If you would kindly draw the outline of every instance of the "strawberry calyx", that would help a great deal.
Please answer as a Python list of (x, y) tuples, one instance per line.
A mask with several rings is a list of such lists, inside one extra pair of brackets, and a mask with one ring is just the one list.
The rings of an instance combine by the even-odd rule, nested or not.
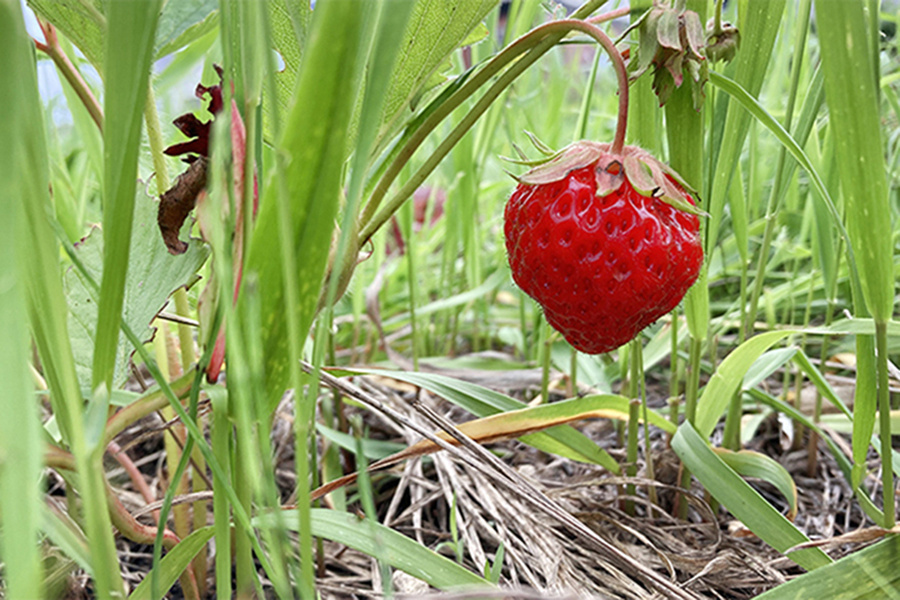
[(656, 198), (683, 212), (699, 216), (707, 215), (695, 205), (690, 194), (696, 194), (678, 173), (643, 149), (635, 146), (624, 146), (621, 153), (612, 152), (612, 144), (589, 141), (577, 141), (544, 160), (540, 161), (533, 168), (517, 179), (520, 183), (528, 185), (541, 185), (563, 180), (573, 171), (595, 164), (597, 188), (596, 193), (598, 197), (606, 196), (616, 191), (627, 181), (635, 191), (646, 197)]

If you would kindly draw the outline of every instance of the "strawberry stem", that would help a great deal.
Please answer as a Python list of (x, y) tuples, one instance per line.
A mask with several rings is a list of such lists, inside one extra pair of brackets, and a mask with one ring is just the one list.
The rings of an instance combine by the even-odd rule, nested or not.
[[(616, 132), (611, 151), (620, 153), (624, 146), (628, 104), (628, 80), (623, 59), (612, 41), (600, 28), (584, 20), (575, 18), (553, 21), (537, 27), (514, 42), (488, 62), (419, 125), (415, 131), (395, 154), (392, 161), (380, 177), (363, 210), (359, 220), (360, 233), (359, 246), (365, 244), (411, 194), (505, 88), (529, 66), (571, 31), (580, 31), (592, 37), (606, 50), (617, 73), (619, 97), (619, 106)], [(390, 200), (379, 212), (379, 207), (394, 180), (427, 136), (458, 106), (505, 67), (523, 54), (527, 54), (512, 65), (466, 115), (460, 123), (416, 173)]]
[(625, 64), (623, 58), (613, 42), (602, 30), (592, 23), (584, 21), (567, 20), (562, 22), (570, 23), (573, 30), (579, 30), (593, 37), (607, 53), (616, 72), (618, 83), (619, 103), (615, 136), (611, 148), (612, 154), (621, 154), (624, 147), (627, 122), (629, 85)]

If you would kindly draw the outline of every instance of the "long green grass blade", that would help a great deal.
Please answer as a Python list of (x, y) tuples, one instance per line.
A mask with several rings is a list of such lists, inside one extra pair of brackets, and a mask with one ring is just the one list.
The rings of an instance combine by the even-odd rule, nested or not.
[[(215, 530), (211, 525), (195, 531), (177, 544), (154, 568), (158, 573), (160, 588), (164, 592), (171, 588), (183, 572), (189, 567), (192, 560), (206, 545), (213, 536)], [(128, 600), (150, 600), (154, 598), (151, 592), (152, 575), (147, 575), (128, 597)], [(163, 594), (155, 598), (161, 600)]]
[(701, 436), (709, 437), (733, 394), (737, 391), (751, 365), (770, 347), (796, 331), (774, 331), (753, 337), (731, 352), (722, 362), (705, 388), (698, 402), (696, 424), (697, 430)]
[(846, 204), (847, 228), (857, 255), (862, 285), (868, 307), (877, 322), (890, 320), (894, 305), (894, 283), (892, 253), (891, 219), (879, 115), (878, 88), (870, 48), (865, 14), (862, 3), (816, 0), (816, 8), (830, 126), (833, 130), (842, 189)]
[(92, 454), (87, 444), (83, 413), (83, 399), (78, 383), (67, 328), (67, 309), (60, 276), (59, 247), (49, 221), (53, 212), (45, 183), (49, 180), (47, 168), (42, 116), (37, 109), (41, 106), (35, 77), (31, 75), (18, 82), (28, 101), (18, 118), (29, 122), (35, 130), (26, 149), (30, 185), (22, 190), (26, 195), (21, 198), (27, 220), (24, 228), (27, 245), (19, 255), (28, 274), (25, 280), (32, 333), (51, 396), (51, 403), (64, 440), (72, 450), (81, 477), (78, 491), (82, 499), (85, 532), (88, 538), (97, 597), (104, 598), (123, 594), (124, 587), (119, 572), (105, 493), (105, 486), (100, 452)]
[[(735, 80), (754, 97), (758, 96), (765, 76), (785, 5), (785, 0), (769, 0), (762, 2), (750, 0), (744, 0), (739, 3), (739, 14), (742, 45), (735, 62)], [(710, 252), (717, 242), (718, 232), (728, 190), (750, 124), (749, 115), (738, 107), (729, 105), (715, 172), (712, 179), (708, 210), (710, 217), (705, 251)]]
[[(413, 540), (381, 524), (368, 522), (354, 514), (325, 509), (312, 509), (312, 527), (315, 536), (333, 540), (372, 556), (380, 553), (389, 564), (440, 589), (457, 590), (476, 587), (486, 589), (491, 586), (486, 580), (452, 561), (419, 544)], [(261, 515), (253, 520), (258, 527), (270, 527), (274, 521), (271, 515)], [(286, 524), (294, 530), (298, 526), (294, 514), (285, 517)], [(377, 546), (374, 536), (364, 534), (370, 527), (378, 532)]]
[[(881, 418), (882, 443), (890, 443), (888, 377), (886, 361), (886, 323), (893, 315), (895, 282), (893, 263), (893, 237), (879, 114), (878, 56), (873, 56), (869, 30), (863, 5), (858, 3), (816, 0), (816, 5), (827, 102), (846, 211), (847, 229), (856, 254), (864, 301), (876, 324), (876, 336), (881, 350), (878, 354), (878, 383), (870, 378), (875, 371), (872, 340), (859, 339), (860, 368), (867, 373), (860, 378), (856, 409), (866, 411), (854, 433), (854, 456), (861, 461), (875, 407), (875, 391)], [(894, 489), (890, 454), (885, 454), (883, 471), (885, 492), (885, 527), (894, 525)], [(858, 313), (861, 305), (858, 296), (855, 300)]]
[(797, 492), (796, 485), (787, 470), (779, 463), (767, 455), (747, 450), (735, 451), (715, 448), (714, 453), (726, 464), (741, 476), (758, 478), (768, 482), (775, 486), (788, 502), (790, 511), (789, 517), (792, 521), (797, 511)]
[(36, 105), (37, 93), (35, 67), (19, 4), (13, 0), (0, 1), (0, 56), (4, 56), (5, 74), (0, 79), (0, 106), (6, 107), (6, 117), (0, 120), (0, 140), (4, 140), (0, 154), (0, 203), (5, 217), (0, 222), (0, 338), (3, 342), (0, 352), (0, 449), (0, 542), (0, 559), (4, 564), (5, 594), (10, 598), (37, 598), (41, 596), (42, 570), (38, 541), (42, 502), (39, 484), (41, 465), (41, 431), (36, 400), (28, 368), (30, 349), (26, 314), (24, 280), (28, 277), (22, 252), (29, 252), (23, 203), (42, 202), (40, 188), (47, 183), (37, 175), (46, 172), (46, 164), (42, 169), (40, 151), (43, 143), (40, 111)]
[[(833, 200), (822, 179), (807, 155), (796, 141), (765, 109), (761, 104), (736, 82), (721, 74), (710, 72), (710, 82), (724, 91), (737, 101), (756, 118), (758, 122), (768, 129), (808, 174), (816, 192), (816, 197), (823, 202), (831, 218), (832, 222), (839, 231), (844, 239), (849, 243), (849, 236)], [(855, 290), (859, 288), (860, 282), (854, 253), (852, 248), (847, 248), (851, 287)]]
[(104, 259), (98, 311), (99, 315), (93, 361), (92, 389), (104, 383), (107, 394), (112, 387), (128, 264), (135, 196), (137, 166), (144, 104), (146, 100), (153, 44), (161, 0), (112, 0), (108, 7), (109, 28), (106, 40), (107, 54), (116, 58), (107, 62), (105, 73), (104, 182), (103, 191)]
[[(255, 272), (258, 277), (266, 369), (267, 399), (263, 406), (271, 413), (289, 382), (287, 311), (294, 311), (298, 332), (308, 332), (317, 306), (322, 278), (327, 261), (334, 221), (340, 199), (340, 187), (343, 164), (347, 154), (347, 134), (356, 95), (352, 75), (359, 67), (363, 6), (352, 2), (328, 2), (315, 11), (309, 43), (297, 82), (295, 102), (286, 120), (283, 136), (277, 145), (290, 167), (283, 176), (289, 215), (290, 237), (295, 245), (293, 250), (297, 260), (297, 305), (285, 307), (285, 290), (279, 239), (281, 212), (278, 204), (282, 199), (277, 186), (268, 186), (263, 196), (258, 219), (247, 257), (246, 273)], [(242, 293), (238, 303), (238, 314), (242, 313), (246, 299)], [(342, 31), (340, 36), (331, 35), (335, 31)]]
[[(752, 531), (764, 541), (780, 552), (784, 552), (796, 545), (809, 541), (806, 536), (739, 477), (737, 473), (718, 457), (690, 423), (682, 423), (672, 441), (672, 449), (710, 493)], [(795, 551), (786, 556), (804, 568), (811, 571), (830, 563), (829, 557), (818, 548)]]
[(900, 557), (900, 536), (893, 535), (874, 545), (849, 555), (812, 573), (805, 574), (756, 597), (757, 600), (778, 600), (786, 598), (827, 598), (831, 600), (861, 600), (900, 599), (900, 572), (897, 568), (897, 562)]
[[(527, 408), (526, 404), (495, 391), (464, 381), (436, 374), (377, 370), (354, 368), (350, 372), (364, 374), (387, 376), (421, 387), (435, 393), (480, 417), (484, 417), (503, 412)], [(594, 442), (570, 426), (562, 425), (543, 432), (522, 436), (521, 441), (547, 452), (563, 456), (574, 460), (602, 465), (612, 473), (620, 473), (618, 463)]]

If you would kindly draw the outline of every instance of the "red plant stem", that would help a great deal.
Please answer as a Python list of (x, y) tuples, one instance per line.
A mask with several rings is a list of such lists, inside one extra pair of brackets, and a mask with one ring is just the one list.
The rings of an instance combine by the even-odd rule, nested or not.
[[(136, 520), (125, 507), (104, 479), (111, 521), (114, 527), (125, 537), (134, 542), (147, 545), (153, 544), (158, 531), (157, 527), (144, 525)], [(47, 444), (44, 456), (46, 466), (55, 469), (76, 472), (74, 457), (68, 452), (51, 444)], [(182, 574), (180, 579), (186, 596), (192, 599), (199, 600), (199, 593), (195, 576), (191, 569), (187, 569)], [(177, 535), (166, 528), (163, 533), (163, 545), (170, 552), (180, 541)]]
[(629, 6), (625, 6), (606, 13), (585, 19), (586, 21), (595, 25), (613, 20), (622, 17), (627, 16), (631, 13), (631, 9)]
[(54, 62), (59, 70), (73, 88), (101, 132), (102, 132), (104, 116), (101, 106), (80, 73), (65, 53), (60, 45), (53, 25), (38, 19), (38, 23), (45, 37), (46, 44), (34, 39), (35, 47), (49, 56)]
[[(119, 463), (126, 472), (134, 485), (148, 504), (152, 504), (156, 499), (145, 479), (129, 456), (115, 441), (108, 443), (107, 449), (108, 453)], [(157, 523), (159, 522), (159, 511), (157, 510), (152, 512)]]
[(611, 39), (600, 29), (594, 24), (584, 21), (575, 21), (571, 24), (573, 29), (580, 30), (594, 38), (606, 51), (616, 72), (618, 85), (619, 101), (616, 130), (610, 153), (620, 154), (624, 146), (627, 122), (629, 91), (628, 77), (624, 61), (621, 54), (616, 48)]

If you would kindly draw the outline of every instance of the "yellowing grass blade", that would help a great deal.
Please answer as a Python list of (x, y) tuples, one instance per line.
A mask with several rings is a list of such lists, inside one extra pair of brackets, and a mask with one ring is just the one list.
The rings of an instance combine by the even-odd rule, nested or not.
[[(497, 414), (460, 424), (457, 429), (471, 439), (483, 444), (518, 438), (575, 421), (593, 418), (628, 420), (629, 400), (621, 396), (607, 395), (597, 395)], [(406, 449), (376, 462), (369, 467), (370, 471), (383, 469), (412, 458), (426, 455), (439, 451), (441, 446), (430, 440), (423, 440)], [(314, 491), (311, 498), (316, 499), (354, 481), (358, 476), (354, 473), (331, 482)], [(652, 424), (669, 433), (675, 433), (675, 426), (654, 411), (648, 411), (649, 419)], [(438, 432), (437, 437), (452, 445), (459, 445), (459, 441), (447, 432)]]
[[(496, 391), (468, 382), (433, 373), (427, 373), (355, 368), (351, 371), (355, 373), (385, 376), (420, 387), (440, 396), (479, 417), (526, 408), (526, 404)], [(570, 427), (563, 425), (548, 431), (535, 433), (522, 438), (523, 442), (543, 451), (581, 462), (598, 464), (617, 475), (620, 470), (618, 464), (608, 453), (587, 437)]]

